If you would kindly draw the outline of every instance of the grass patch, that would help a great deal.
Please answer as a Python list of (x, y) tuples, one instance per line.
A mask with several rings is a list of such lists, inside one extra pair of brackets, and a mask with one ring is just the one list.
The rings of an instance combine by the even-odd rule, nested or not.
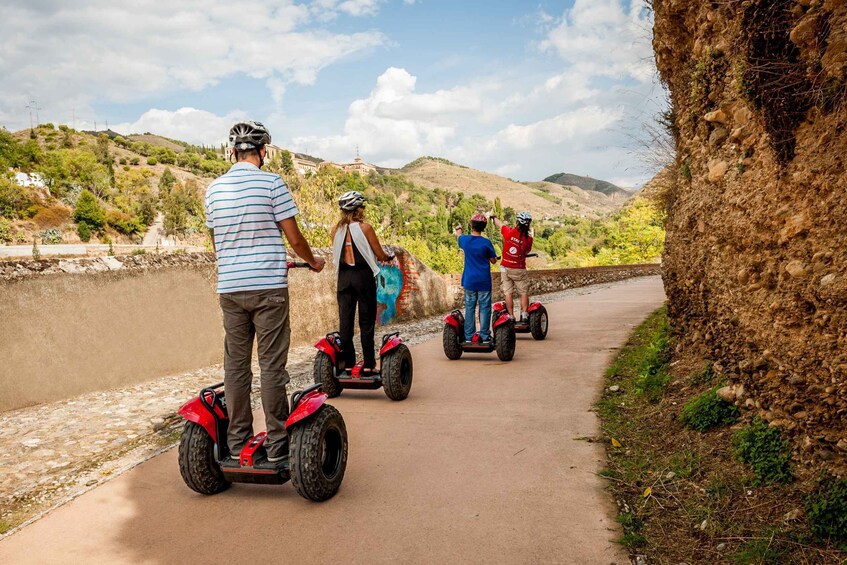
[(688, 428), (700, 432), (704, 432), (715, 427), (734, 423), (738, 418), (740, 414), (737, 407), (722, 400), (716, 393), (718, 387), (714, 387), (688, 401), (683, 408), (679, 418), (681, 423)]
[(792, 475), (790, 464), (790, 446), (782, 437), (778, 428), (769, 425), (756, 416), (752, 423), (737, 432), (733, 439), (735, 453), (741, 461), (750, 465), (756, 476), (756, 483), (770, 484), (775, 483), (786, 483), (791, 481)]
[(714, 379), (714, 375), (712, 365), (708, 363), (704, 365), (703, 370), (692, 374), (690, 381), (692, 386), (698, 386), (711, 383)]
[(788, 556), (790, 548), (785, 545), (780, 538), (777, 538), (777, 531), (773, 530), (760, 537), (752, 539), (743, 544), (739, 549), (729, 556), (731, 561), (740, 565), (761, 564), (781, 563), (785, 562)]
[(841, 544), (842, 548), (847, 548), (847, 479), (838, 479), (831, 477), (822, 481), (814, 493), (806, 499), (806, 511), (812, 532), (820, 539), (831, 540)]

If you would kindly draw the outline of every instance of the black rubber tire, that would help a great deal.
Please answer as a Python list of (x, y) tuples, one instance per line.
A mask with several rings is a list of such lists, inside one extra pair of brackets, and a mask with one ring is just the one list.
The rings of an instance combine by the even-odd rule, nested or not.
[(314, 361), (314, 383), (323, 385), (322, 390), (331, 398), (338, 397), (344, 388), (335, 375), (335, 368), (329, 356), (322, 351), (318, 351)]
[(413, 370), (412, 357), (409, 348), (404, 344), (402, 344), (382, 358), (380, 371), (383, 383), (384, 392), (391, 400), (398, 401), (404, 400), (408, 396), (412, 386)]
[(290, 449), (289, 456), (291, 479), (296, 490), (302, 497), (314, 501), (322, 501), (327, 500), (336, 494), (342, 482), (346, 468), (348, 452), (347, 433), (344, 421), (339, 411), (329, 404), (324, 404), (315, 414), (300, 423), (296, 424), (289, 430), (290, 440)]
[(451, 324), (445, 324), (443, 331), (443, 349), (447, 358), (451, 360), (456, 360), (461, 358), (463, 352), (458, 331)]
[(507, 323), (495, 329), (494, 334), (495, 350), (500, 361), (511, 361), (514, 357), (516, 346), (516, 335), (513, 323)]
[(185, 424), (178, 451), (178, 457), (180, 473), (186, 485), (195, 492), (206, 495), (211, 495), (219, 493), (227, 489), (231, 485), (225, 478), (214, 456), (214, 442), (206, 430), (201, 426), (188, 420)]
[(532, 337), (536, 340), (544, 340), (547, 334), (549, 323), (548, 315), (545, 307), (542, 306), (529, 314), (529, 324)]

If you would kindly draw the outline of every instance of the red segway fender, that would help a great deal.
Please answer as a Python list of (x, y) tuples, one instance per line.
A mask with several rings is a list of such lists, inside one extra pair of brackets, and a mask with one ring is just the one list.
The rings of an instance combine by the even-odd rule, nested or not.
[[(181, 416), (187, 420), (197, 424), (205, 429), (213, 441), (217, 442), (217, 431), (214, 417), (201, 401), (199, 396), (183, 404), (178, 411)], [(227, 416), (223, 412), (220, 407), (216, 404), (214, 408), (219, 418), (224, 420)], [(206, 393), (207, 400), (211, 402), (211, 393)]]
[(330, 334), (315, 343), (315, 348), (327, 354), (330, 358), (333, 365), (337, 365), (337, 354), (340, 353), (340, 348), (336, 345), (335, 340), (330, 339), (333, 334)]
[(498, 314), (504, 312), (506, 312), (506, 306), (504, 301), (498, 301), (493, 304), (492, 308), (494, 312)]
[(285, 423), (285, 427), (288, 428), (309, 417), (318, 411), (328, 398), (327, 394), (318, 390), (314, 390), (305, 394), (299, 401), (296, 407), (291, 413)]
[(457, 310), (455, 310), (443, 318), (444, 322), (452, 326), (459, 332), (463, 332), (464, 322), (464, 318), (462, 314)]
[(510, 322), (512, 318), (508, 313), (502, 312), (494, 323), (493, 328), (497, 328)]
[(542, 304), (539, 302), (534, 302), (529, 305), (529, 306), (527, 310), (528, 314), (542, 307)]
[(403, 343), (402, 339), (399, 335), (399, 333), (395, 334), (388, 335), (383, 338), (383, 344), (379, 352), (380, 358), (396, 348)]

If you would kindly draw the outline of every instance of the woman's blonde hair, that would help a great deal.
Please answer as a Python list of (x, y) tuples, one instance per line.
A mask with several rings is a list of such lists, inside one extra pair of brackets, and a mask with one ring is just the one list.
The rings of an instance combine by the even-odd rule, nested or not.
[(340, 216), (339, 220), (332, 231), (333, 238), (336, 232), (342, 227), (357, 222), (363, 222), (365, 218), (365, 210), (364, 206), (361, 206), (351, 211), (340, 210)]

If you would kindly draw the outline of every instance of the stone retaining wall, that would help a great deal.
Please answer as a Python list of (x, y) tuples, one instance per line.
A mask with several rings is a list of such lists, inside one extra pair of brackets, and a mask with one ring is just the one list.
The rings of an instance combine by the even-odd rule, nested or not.
[[(528, 270), (530, 291), (531, 296), (596, 284), (608, 283), (635, 277), (661, 274), (661, 265), (657, 264), (630, 265), (578, 268), (538, 270)], [(461, 284), (461, 275), (444, 275), (454, 308), (460, 308), (463, 303), (463, 294)], [(494, 301), (503, 299), (499, 272), (492, 272), (493, 296)]]
[[(153, 378), (213, 365), (222, 360), (223, 332), (215, 291), (215, 256), (210, 253), (164, 253), (129, 256), (0, 262), (0, 411), (71, 397), (81, 393), (126, 386)], [(459, 276), (441, 277), (404, 250), (396, 247), (397, 262), (382, 269), (378, 279), (378, 324), (403, 321), (445, 312), (462, 300)], [(330, 267), (320, 274), (297, 268), (290, 273), (292, 345), (307, 344), (326, 332), (337, 329), (337, 303), (335, 295), (335, 271)], [(531, 293), (537, 294), (659, 273), (659, 265), (636, 265), (632, 266), (530, 271)], [(495, 296), (499, 300), (499, 273), (493, 273)]]

